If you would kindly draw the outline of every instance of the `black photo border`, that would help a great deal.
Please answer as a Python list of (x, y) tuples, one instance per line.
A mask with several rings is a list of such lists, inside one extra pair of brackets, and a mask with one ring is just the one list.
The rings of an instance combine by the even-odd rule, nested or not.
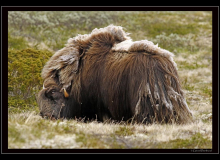
[[(219, 153), (219, 92), (219, 60), (218, 62), (219, 54), (219, 6), (2, 6), (1, 9), (1, 74), (1, 154), (31, 154), (35, 153), (42, 154), (74, 154), (80, 154), (84, 153), (91, 154), (105, 154), (109, 153), (114, 154), (129, 154), (133, 153), (138, 154), (151, 153), (174, 153), (178, 154), (182, 153), (189, 154), (201, 154), (206, 153), (212, 154)], [(8, 81), (7, 77), (8, 67), (8, 53), (8, 11), (212, 11), (212, 49), (212, 81), (213, 79), (212, 93), (213, 97), (212, 102), (212, 109), (213, 117), (212, 132), (213, 130), (212, 136), (213, 140), (212, 149), (8, 149), (8, 107), (7, 109), (8, 101), (8, 93), (7, 95), (8, 87)]]

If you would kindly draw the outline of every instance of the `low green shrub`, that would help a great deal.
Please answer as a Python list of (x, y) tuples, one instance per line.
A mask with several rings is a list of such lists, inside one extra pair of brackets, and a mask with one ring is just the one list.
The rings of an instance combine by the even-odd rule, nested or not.
[(35, 96), (39, 91), (42, 87), (43, 79), (42, 81), (41, 75), (41, 71), (44, 65), (52, 55), (52, 53), (48, 51), (44, 51), (31, 49), (26, 49), (22, 50), (9, 50), (8, 53), (8, 103), (9, 111), (19, 110), (20, 109), (24, 109), (32, 107), (36, 107), (36, 103)]

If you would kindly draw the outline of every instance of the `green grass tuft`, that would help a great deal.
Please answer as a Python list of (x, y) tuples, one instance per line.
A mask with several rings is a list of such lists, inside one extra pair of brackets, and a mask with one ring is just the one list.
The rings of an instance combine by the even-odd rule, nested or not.
[(121, 126), (120, 128), (119, 126), (119, 129), (115, 131), (115, 134), (119, 136), (129, 136), (133, 134), (134, 134), (134, 127), (125, 126)]
[(204, 138), (203, 134), (197, 133), (195, 134), (189, 139), (180, 139), (170, 140), (169, 142), (165, 142), (158, 144), (158, 148), (162, 148), (179, 149), (187, 149), (185, 148), (189, 149), (202, 148), (211, 149), (212, 147), (212, 141), (208, 140), (210, 139)]

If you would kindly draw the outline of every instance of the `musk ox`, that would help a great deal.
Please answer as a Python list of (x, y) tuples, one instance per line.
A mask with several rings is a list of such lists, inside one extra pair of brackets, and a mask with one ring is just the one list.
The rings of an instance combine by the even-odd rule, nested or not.
[(42, 78), (44, 79), (43, 88), (39, 93), (37, 97), (37, 101), (40, 109), (40, 114), (44, 117), (48, 117), (52, 119), (63, 118), (77, 118), (81, 117), (92, 118), (96, 118), (100, 121), (104, 121), (110, 119), (121, 121), (122, 120), (126, 121), (133, 120), (138, 123), (169, 122), (185, 123), (191, 120), (192, 114), (188, 107), (181, 88), (177, 70), (177, 66), (173, 59), (172, 53), (155, 45), (150, 41), (146, 40), (137, 41), (133, 42), (126, 32), (119, 26), (110, 25), (104, 28), (94, 29), (90, 34), (80, 35), (69, 39), (65, 47), (54, 54), (46, 64), (42, 71)]

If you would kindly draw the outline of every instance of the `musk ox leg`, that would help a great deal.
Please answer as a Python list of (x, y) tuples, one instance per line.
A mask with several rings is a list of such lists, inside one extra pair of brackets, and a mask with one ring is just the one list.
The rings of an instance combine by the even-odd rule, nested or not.
[(107, 106), (104, 106), (103, 102), (99, 99), (96, 107), (97, 109), (98, 116), (98, 120), (103, 121), (101, 122), (105, 122), (109, 120), (110, 118), (111, 120), (111, 115), (109, 111), (106, 107)]

